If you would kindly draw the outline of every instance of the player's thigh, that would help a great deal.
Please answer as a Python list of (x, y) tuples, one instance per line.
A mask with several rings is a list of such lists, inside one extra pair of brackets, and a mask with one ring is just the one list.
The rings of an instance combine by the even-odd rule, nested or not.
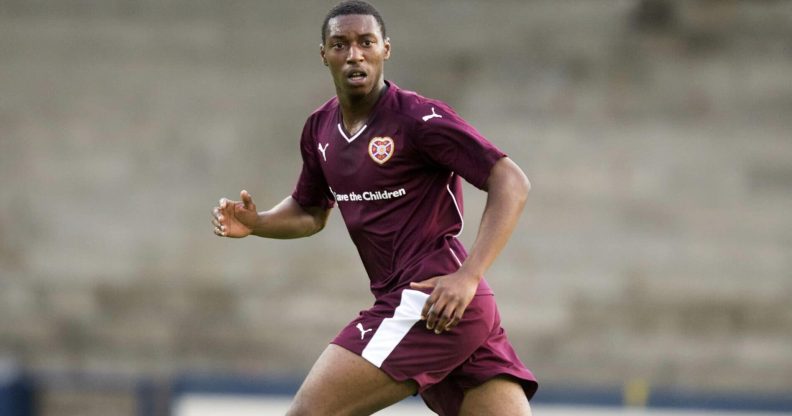
[(331, 343), (321, 355), (309, 373), (298, 392), (287, 415), (292, 416), (309, 415), (313, 416), (328, 415), (368, 415), (397, 402), (417, 392), (417, 386), (413, 381), (398, 382), (356, 354)]
[(470, 416), (474, 415), (481, 416), (487, 415), (520, 416), (531, 416), (531, 411), (529, 403), (522, 386), (511, 378), (505, 377), (497, 377), (487, 381), (481, 385), (466, 391), (460, 410), (460, 416)]

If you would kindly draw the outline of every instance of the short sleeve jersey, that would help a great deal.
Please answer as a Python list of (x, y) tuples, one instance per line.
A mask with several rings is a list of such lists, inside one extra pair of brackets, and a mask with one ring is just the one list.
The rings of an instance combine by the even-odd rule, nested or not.
[[(337, 204), (368, 275), (372, 292), (376, 297), (407, 287), (411, 282), (452, 273), (458, 269), (468, 254), (458, 238), (463, 228), (463, 209), (461, 177), (480, 189), (484, 188), (493, 165), (505, 155), (443, 102), (423, 97), (414, 92), (401, 89), (392, 82), (386, 82), (387, 88), (373, 109), (365, 126), (354, 134), (345, 131), (337, 98), (333, 98), (315, 111), (307, 120), (301, 137), (302, 171), (292, 196), (301, 206), (329, 208)], [(492, 293), (488, 285), (482, 278), (477, 294)]]

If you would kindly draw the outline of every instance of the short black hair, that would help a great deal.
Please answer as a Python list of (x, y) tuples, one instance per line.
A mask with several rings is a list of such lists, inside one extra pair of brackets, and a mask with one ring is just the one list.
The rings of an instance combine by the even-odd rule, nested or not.
[(370, 15), (375, 18), (380, 28), (383, 39), (386, 39), (386, 33), (385, 24), (381, 16), (375, 7), (365, 1), (355, 0), (348, 0), (340, 3), (335, 6), (327, 13), (322, 26), (322, 44), (325, 44), (329, 20), (337, 16), (350, 15)]

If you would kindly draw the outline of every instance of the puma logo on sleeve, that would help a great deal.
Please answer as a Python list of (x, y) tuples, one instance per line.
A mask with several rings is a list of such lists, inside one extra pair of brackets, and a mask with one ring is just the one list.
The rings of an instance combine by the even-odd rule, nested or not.
[(434, 118), (442, 118), (442, 115), (437, 114), (434, 107), (431, 108), (432, 113), (428, 115), (422, 117), (423, 121), (426, 122), (431, 119)]

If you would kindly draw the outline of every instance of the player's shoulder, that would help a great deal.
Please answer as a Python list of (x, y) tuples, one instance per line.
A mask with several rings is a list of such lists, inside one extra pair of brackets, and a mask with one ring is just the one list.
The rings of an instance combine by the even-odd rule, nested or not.
[(335, 95), (313, 111), (311, 113), (308, 118), (313, 119), (320, 118), (325, 116), (334, 114), (338, 107), (338, 99)]
[(323, 120), (334, 117), (337, 111), (338, 105), (338, 101), (337, 97), (333, 97), (328, 99), (325, 103), (318, 107), (310, 113), (306, 120), (306, 124), (315, 126), (320, 125)]
[(331, 123), (338, 106), (338, 101), (336, 97), (333, 97), (311, 112), (306, 119), (303, 127), (302, 140), (311, 140)]
[(455, 117), (457, 116), (455, 112), (450, 105), (438, 99), (430, 98), (424, 96), (414, 91), (400, 88), (394, 84), (391, 84), (394, 89), (393, 99), (391, 105), (392, 110), (417, 123), (422, 124), (434, 119), (439, 119), (450, 116)]

